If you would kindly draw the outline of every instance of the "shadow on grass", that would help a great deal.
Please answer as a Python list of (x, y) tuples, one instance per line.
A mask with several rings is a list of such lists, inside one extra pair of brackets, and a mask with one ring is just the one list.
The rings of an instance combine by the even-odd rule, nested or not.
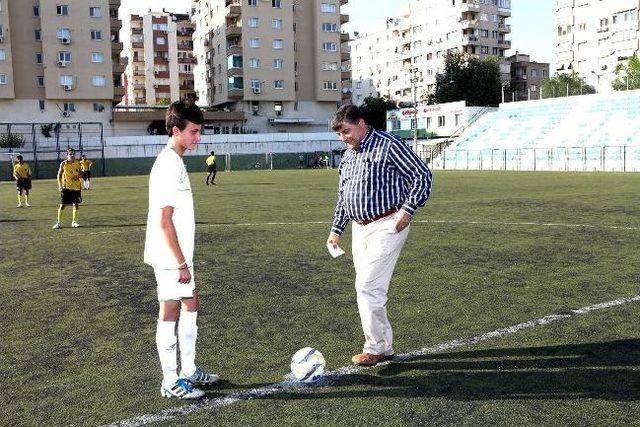
[(542, 347), (497, 349), (427, 355), (406, 361), (393, 362), (380, 368), (378, 375), (358, 373), (341, 377), (330, 383), (330, 388), (321, 388), (317, 392), (306, 394), (289, 393), (269, 396), (270, 399), (309, 399), (371, 397), (375, 396), (411, 398), (438, 397), (461, 400), (528, 399), (560, 399), (593, 398), (622, 401), (640, 400), (640, 340), (622, 340), (618, 341)]
[(14, 223), (21, 222), (25, 222), (28, 220), (22, 219), (0, 219), (0, 223)]
[(146, 226), (146, 223), (125, 224), (95, 224), (95, 223), (90, 226), (95, 227), (116, 228), (122, 228), (141, 227)]

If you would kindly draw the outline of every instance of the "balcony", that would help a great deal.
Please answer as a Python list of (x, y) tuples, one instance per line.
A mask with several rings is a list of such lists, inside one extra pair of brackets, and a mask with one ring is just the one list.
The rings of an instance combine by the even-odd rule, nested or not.
[(114, 100), (118, 101), (124, 96), (125, 92), (125, 88), (122, 86), (114, 86)]
[(243, 69), (241, 68), (237, 68), (233, 67), (235, 68), (229, 68), (227, 74), (229, 77), (232, 76), (243, 76)]
[(343, 43), (348, 42), (350, 38), (348, 33), (340, 33), (340, 42)]
[(462, 3), (461, 6), (463, 12), (469, 12), (467, 11), (475, 12), (479, 12), (480, 10), (480, 6), (479, 2), (473, 1), (469, 1), (466, 3)]
[(113, 73), (116, 74), (122, 74), (125, 70), (127, 65), (127, 61), (126, 60), (122, 61), (121, 59), (121, 61), (113, 63)]
[(498, 15), (502, 16), (507, 17), (511, 16), (511, 9), (498, 6)]
[(185, 28), (178, 29), (176, 32), (178, 37), (191, 37), (195, 31), (194, 28), (188, 27), (183, 27)]
[(168, 71), (155, 71), (153, 75), (157, 78), (170, 78), (170, 72)]
[(351, 60), (350, 59), (350, 53), (348, 52), (341, 52), (341, 60), (342, 62)]
[(132, 48), (135, 49), (143, 49), (144, 47), (144, 43), (142, 42), (132, 42)]
[(185, 42), (179, 42), (177, 45), (178, 50), (193, 50), (193, 42), (191, 41), (187, 41)]
[(226, 27), (226, 37), (228, 38), (237, 37), (241, 37), (242, 33), (242, 28), (238, 25), (233, 24), (235, 25), (230, 25)]
[(146, 99), (144, 98), (136, 97), (134, 101), (135, 103), (135, 105), (142, 105), (146, 104)]
[(144, 58), (140, 56), (134, 56), (132, 63), (137, 64), (143, 65), (145, 62)]
[(468, 44), (474, 44), (472, 45), (478, 44), (478, 37), (476, 36), (471, 35), (467, 35), (462, 37), (462, 43), (463, 45)]
[(345, 81), (346, 80), (351, 80), (351, 71), (341, 71), (341, 80)]
[(342, 25), (347, 23), (348, 21), (349, 23), (349, 15), (345, 14), (340, 14), (340, 24)]
[(348, 0), (340, 0), (340, 5), (342, 6), (347, 4), (348, 2)]
[(143, 28), (139, 27), (132, 27), (131, 29), (131, 33), (135, 35), (142, 35), (143, 33)]
[(237, 45), (227, 46), (227, 55), (241, 55), (243, 54), (243, 50), (241, 46)]
[(134, 90), (145, 90), (146, 88), (145, 84), (143, 83), (135, 83), (132, 85)]
[(180, 84), (179, 89), (182, 91), (188, 91), (186, 90), (193, 91), (194, 89), (194, 82), (186, 82), (186, 84)]
[(228, 98), (231, 99), (242, 99), (244, 96), (244, 90), (242, 89), (229, 89), (228, 92)]
[(179, 57), (178, 59), (178, 63), (190, 64), (194, 64), (198, 62), (197, 61), (195, 57)]
[(462, 20), (461, 23), (462, 28), (478, 28), (479, 24), (479, 22), (477, 19), (467, 20), (469, 19), (465, 20)]
[(511, 31), (511, 27), (509, 24), (499, 23), (498, 25), (498, 29), (505, 32), (509, 32)]
[(225, 12), (225, 16), (228, 18), (237, 18), (241, 16), (241, 6), (239, 2), (232, 2), (226, 6)]
[(505, 47), (510, 48), (511, 44), (511, 41), (509, 40), (498, 40), (498, 44), (505, 46)]
[(170, 86), (168, 85), (154, 85), (154, 88), (157, 93), (170, 93)]
[(108, 6), (111, 7), (117, 8), (120, 7), (121, 4), (121, 0), (109, 0), (108, 2)]
[(121, 27), (122, 29), (122, 22), (116, 17), (111, 17), (110, 22), (110, 28), (113, 30), (119, 30)]
[(154, 57), (154, 64), (168, 64), (169, 62), (168, 58), (158, 57)]
[(112, 41), (111, 44), (112, 51), (116, 51), (118, 52), (122, 51), (124, 47), (122, 42)]
[(133, 71), (133, 76), (138, 77), (145, 77), (145, 73), (144, 69), (135, 68)]

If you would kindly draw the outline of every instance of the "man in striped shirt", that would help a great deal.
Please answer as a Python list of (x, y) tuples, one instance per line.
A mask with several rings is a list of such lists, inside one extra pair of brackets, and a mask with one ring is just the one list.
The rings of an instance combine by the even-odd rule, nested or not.
[(408, 235), (410, 222), (416, 209), (425, 205), (431, 191), (432, 175), (427, 166), (404, 141), (390, 134), (373, 129), (366, 121), (361, 108), (350, 105), (339, 108), (332, 121), (332, 128), (346, 145), (347, 149), (339, 166), (339, 181), (337, 202), (328, 244), (337, 247), (348, 221), (352, 219), (352, 251), (356, 277), (357, 302), (365, 340), (362, 354), (353, 355), (352, 362), (358, 365), (370, 366), (394, 357), (392, 328), (387, 317), (386, 306), (388, 288), (395, 265)]

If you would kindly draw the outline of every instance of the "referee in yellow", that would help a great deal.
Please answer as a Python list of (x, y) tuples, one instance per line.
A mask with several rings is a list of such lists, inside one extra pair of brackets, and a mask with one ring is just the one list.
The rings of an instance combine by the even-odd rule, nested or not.
[(205, 162), (207, 166), (208, 174), (206, 180), (206, 185), (210, 185), (209, 184), (210, 181), (211, 185), (215, 185), (214, 180), (216, 176), (217, 171), (216, 162), (216, 157), (214, 151), (211, 151), (210, 157), (209, 155), (205, 161)]
[(32, 206), (28, 202), (29, 191), (31, 188), (31, 171), (29, 166), (23, 159), (23, 155), (16, 155), (17, 162), (13, 165), (13, 176), (16, 181), (17, 191), (18, 192), (17, 197), (18, 201), (17, 208), (22, 208), (21, 195), (24, 195), (24, 206), (28, 207)]
[(73, 205), (72, 221), (71, 226), (75, 228), (80, 226), (77, 221), (77, 212), (82, 201), (81, 192), (82, 187), (81, 180), (81, 166), (79, 161), (75, 159), (75, 151), (72, 147), (67, 150), (67, 159), (61, 162), (57, 177), (58, 187), (61, 194), (61, 200), (58, 211), (57, 221), (52, 228), (57, 229), (61, 228), (62, 213), (66, 205)]

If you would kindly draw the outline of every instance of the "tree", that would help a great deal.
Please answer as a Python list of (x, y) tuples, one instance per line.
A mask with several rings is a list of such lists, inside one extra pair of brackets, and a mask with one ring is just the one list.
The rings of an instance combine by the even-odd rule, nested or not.
[(25, 141), (25, 137), (21, 134), (0, 134), (0, 148), (20, 148), (24, 146)]
[(396, 104), (388, 99), (379, 97), (366, 97), (361, 108), (367, 120), (367, 123), (377, 130), (386, 130), (386, 113), (388, 110), (392, 110), (396, 108)]
[(567, 86), (568, 88), (568, 95), (571, 96), (595, 93), (595, 89), (592, 85), (587, 85), (584, 78), (574, 71), (570, 74), (558, 74), (547, 80), (546, 79), (542, 85), (542, 98), (546, 98), (563, 97), (567, 96)]
[(445, 71), (436, 75), (436, 89), (428, 98), (428, 104), (464, 101), (470, 106), (479, 106), (498, 105), (501, 100), (501, 87), (499, 67), (497, 59), (493, 58), (482, 59), (468, 56), (459, 52), (450, 52), (445, 57)]
[(612, 83), (612, 88), (615, 90), (640, 89), (640, 59), (634, 54), (628, 61), (626, 65), (620, 62), (615, 69), (616, 78)]

